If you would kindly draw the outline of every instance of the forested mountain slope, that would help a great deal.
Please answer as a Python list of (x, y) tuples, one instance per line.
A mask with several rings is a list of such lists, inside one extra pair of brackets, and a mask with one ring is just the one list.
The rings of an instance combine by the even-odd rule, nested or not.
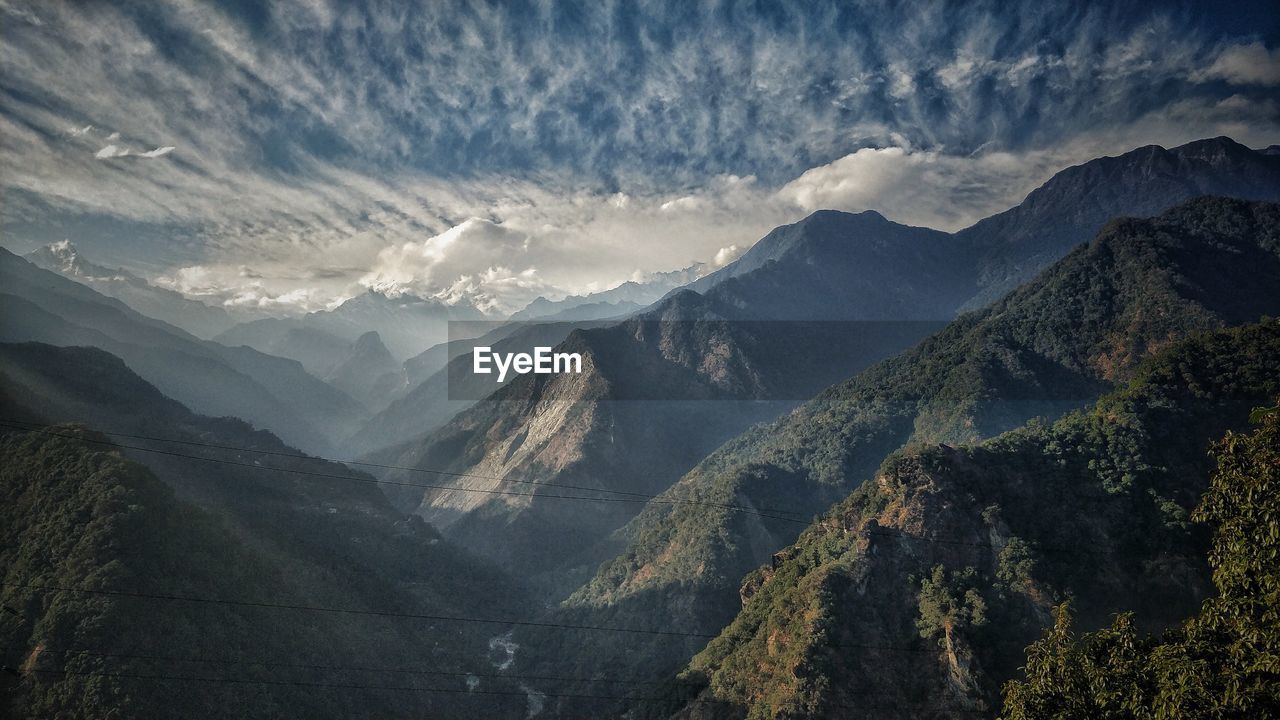
[[(1151, 220), (1119, 220), (1031, 283), (989, 308), (963, 317), (907, 353), (877, 365), (826, 392), (775, 423), (748, 431), (712, 454), (662, 496), (675, 504), (653, 504), (617, 534), (628, 547), (563, 604), (561, 617), (643, 626), (658, 622), (696, 634), (722, 627), (737, 609), (739, 578), (795, 538), (803, 526), (785, 518), (821, 512), (870, 477), (888, 453), (908, 443), (971, 442), (1006, 431), (1037, 415), (1053, 416), (1087, 403), (1130, 376), (1139, 362), (1159, 349), (1199, 331), (1249, 322), (1280, 310), (1280, 297), (1270, 289), (1280, 282), (1280, 205), (1202, 198)], [(675, 665), (697, 649), (697, 642), (675, 643), (663, 639), (645, 650), (637, 642), (601, 651), (590, 662), (605, 667), (617, 662), (645, 666), (655, 671)], [(763, 515), (725, 510), (709, 504), (768, 509)]]
[(1190, 513), (1207, 486), (1209, 443), (1229, 428), (1245, 426), (1250, 409), (1280, 394), (1280, 322), (1268, 322), (1194, 337), (1162, 351), (1119, 390), (1053, 424), (1035, 423), (971, 448), (934, 445), (893, 455), (874, 477), (742, 582), (743, 607), (733, 622), (692, 661), (682, 676), (705, 695), (731, 704), (690, 703), (677, 717), (826, 717), (852, 712), (868, 718), (958, 717), (996, 714), (999, 687), (1026, 662), (1022, 651), (1051, 621), (1051, 608), (1070, 598), (1083, 627), (1098, 627), (1121, 609), (1134, 609), (1144, 629), (1157, 629), (1181, 621), (1209, 591), (1205, 533), (1190, 522)]
[[(71, 715), (88, 707), (147, 717), (197, 715), (345, 717), (356, 707), (383, 716), (422, 712), (523, 717), (526, 697), (514, 682), (501, 679), (487, 657), (489, 639), (502, 624), (450, 621), (451, 617), (477, 617), (477, 607), (499, 620), (529, 616), (521, 589), (496, 571), (445, 541), (425, 522), (393, 511), (370, 476), (306, 456), (238, 420), (197, 416), (135, 376), (121, 361), (93, 348), (60, 348), (33, 344), (0, 345), (0, 430), (3, 434), (3, 532), (4, 604), (20, 612), (5, 619), (6, 639), (20, 644), (23, 682), (15, 707), (63, 709)], [(129, 678), (90, 678), (33, 671), (66, 663), (77, 672), (242, 678), (246, 682), (191, 691), (189, 682), (150, 683)], [(355, 612), (322, 612), (136, 598), (127, 593), (176, 595), (350, 610)], [(232, 659), (232, 665), (122, 657), (159, 648), (178, 658)], [(510, 693), (458, 702), (468, 688), (467, 673), (477, 673), (477, 689)], [(102, 436), (78, 426), (42, 424), (71, 420), (125, 435)], [(121, 591), (125, 596), (55, 591), (36, 586)], [(351, 685), (394, 685), (417, 690), (365, 690)], [(61, 648), (109, 655), (57, 657)], [(386, 673), (343, 668), (391, 668)], [(282, 686), (256, 684), (263, 680), (283, 680)], [(308, 683), (345, 687), (308, 689)]]
[[(874, 212), (855, 214), (824, 211), (770, 233), (739, 260), (687, 287), (703, 293), (711, 315), (735, 321), (782, 320), (861, 322), (860, 332), (872, 321), (946, 320), (974, 297), (1002, 289), (1062, 255), (1115, 215), (1151, 213), (1207, 191), (1280, 200), (1280, 160), (1218, 137), (1172, 149), (1146, 148), (1065, 170), (1029, 196), (1024, 204), (954, 235), (892, 223)], [(562, 483), (569, 473), (574, 484), (596, 486), (598, 475), (610, 479), (609, 489), (646, 493), (666, 485), (716, 443), (787, 406), (704, 415), (689, 425), (670, 425), (680, 435), (651, 445), (671, 444), (675, 452), (628, 451), (603, 462), (576, 462), (624, 437), (601, 404), (617, 399), (611, 389), (594, 388), (598, 394), (583, 402), (584, 383), (549, 395), (531, 383), (524, 390), (505, 390), (483, 409), (464, 414), (393, 463), (420, 465), (428, 454), (439, 469), (491, 477), (487, 482), (538, 480)], [(531, 537), (548, 542), (565, 530), (555, 516), (539, 519), (532, 524), (552, 534), (524, 534), (521, 523), (510, 523), (509, 499), (490, 504), (482, 517), (471, 504), (432, 496), (422, 509), (446, 524), (460, 511), (465, 514), (459, 533), (473, 521), (480, 525), (466, 540), (498, 544), (497, 551), (524, 546)], [(993, 411), (981, 420), (993, 426), (974, 428), (974, 437), (1017, 425), (1032, 413), (1072, 406), (1096, 395), (1098, 376), (1075, 373), (1069, 362), (1065, 368), (1040, 368), (1030, 383), (1053, 388), (1058, 397), (1041, 397), (1033, 387), (1024, 408), (1004, 397), (1004, 415)], [(831, 326), (823, 334), (837, 339), (825, 346), (809, 344), (827, 369), (841, 371), (825, 376), (833, 382), (860, 369), (860, 362), (847, 362), (845, 327)], [(570, 438), (553, 453), (534, 464), (520, 462), (543, 446), (526, 447), (530, 416), (543, 418), (543, 435)], [(967, 416), (969, 398), (953, 406), (942, 396), (926, 413), (957, 416), (925, 419), (941, 425)], [(858, 361), (891, 355), (912, 343), (863, 343)], [(602, 515), (599, 527), (583, 536), (565, 534), (578, 546), (627, 515), (620, 506)], [(668, 317), (694, 302), (674, 294), (651, 309), (649, 317)], [(1117, 347), (1100, 361), (1124, 364), (1123, 354), (1146, 350), (1127, 345), (1122, 331), (1112, 335)], [(643, 487), (615, 481), (639, 463), (654, 467)], [(640, 348), (632, 358), (610, 351), (611, 363), (640, 363), (647, 352)], [(670, 424), (649, 414), (643, 422), (648, 428)], [(590, 412), (572, 415), (563, 408), (589, 406)], [(547, 425), (573, 417), (577, 427)], [(693, 356), (719, 352), (718, 348), (702, 347)]]
[[(581, 582), (576, 573), (594, 566), (608, 550), (594, 545), (637, 513), (645, 496), (661, 492), (709, 451), (753, 422), (767, 419), (840, 378), (913, 343), (936, 326), (925, 323), (870, 323), (833, 327), (827, 323), (742, 321), (736, 308), (689, 291), (672, 296), (648, 312), (611, 327), (575, 331), (556, 349), (583, 355), (583, 374), (523, 375), (394, 458), (393, 464), (460, 474), (438, 478), (452, 489), (429, 491), (421, 496), (419, 513), (442, 526), (449, 537), (524, 573), (552, 573), (547, 585), (553, 594)], [(604, 500), (590, 514), (555, 497), (567, 485)]]
[(1274, 717), (1280, 714), (1280, 671), (1270, 659), (1280, 654), (1280, 619), (1275, 611), (1280, 602), (1280, 534), (1275, 533), (1280, 496), (1280, 407), (1257, 408), (1249, 418), (1261, 427), (1250, 433), (1230, 433), (1212, 448), (1216, 466), (1209, 489), (1193, 513), (1191, 520), (1208, 525), (1214, 535), (1208, 558), (1216, 591), (1187, 622), (1159, 636), (1143, 636), (1132, 611), (1118, 615), (1110, 627), (1077, 636), (1072, 631), (1069, 603), (1058, 606), (1053, 627), (1027, 651), (1028, 660), (1020, 678), (1005, 685), (1003, 718), (1029, 720), (1072, 713), (1092, 717), (1173, 717), (1194, 712), (1207, 716)]

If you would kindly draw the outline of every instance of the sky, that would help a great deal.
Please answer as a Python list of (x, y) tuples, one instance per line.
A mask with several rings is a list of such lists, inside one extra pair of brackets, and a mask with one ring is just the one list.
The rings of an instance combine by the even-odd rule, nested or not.
[(0, 0), (0, 244), (20, 253), (65, 238), (99, 264), (120, 266), (206, 302), (287, 314), (323, 308), (368, 289), (471, 303), (496, 313), (516, 310), (535, 297), (588, 292), (701, 263), (708, 269), (730, 261), (770, 229), (821, 208), (880, 211), (892, 220), (951, 231), (1011, 206), (1062, 167), (1147, 144), (1173, 145), (1223, 134), (1256, 148), (1280, 142), (1280, 14), (1271, 3), (1223, 3), (949, 2), (370, 2), (361, 0), (76, 2)]

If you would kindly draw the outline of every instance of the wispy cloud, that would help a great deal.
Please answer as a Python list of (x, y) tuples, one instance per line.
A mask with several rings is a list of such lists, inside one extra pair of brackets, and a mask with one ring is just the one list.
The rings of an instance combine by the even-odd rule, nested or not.
[[(101, 217), (157, 228), (180, 263), (162, 273), (177, 286), (183, 266), (206, 273), (199, 290), (229, 301), (322, 304), (368, 284), (387, 283), (500, 305), (552, 289), (568, 292), (714, 258), (815, 207), (874, 208), (905, 222), (951, 228), (1011, 204), (1060, 165), (1150, 142), (1170, 143), (1221, 133), (1255, 145), (1276, 142), (1276, 51), (1255, 38), (1208, 25), (1211, 13), (1099, 3), (778, 3), (764, 10), (674, 1), (573, 6), (553, 3), (382, 2), (224, 5), (191, 0), (143, 4), (0, 3), (4, 18), (0, 63), (0, 185), (6, 193), (0, 223), (36, 235), (76, 217)], [(414, 253), (452, 231), (467, 239), (438, 262)], [(75, 237), (88, 253), (120, 252), (111, 237)], [(120, 263), (151, 256), (138, 241)], [(494, 227), (521, 246), (492, 245)]]
[(1207, 68), (1196, 74), (1197, 79), (1210, 80), (1221, 80), (1238, 85), (1280, 86), (1280, 48), (1270, 50), (1259, 41), (1246, 44), (1230, 45), (1224, 48)]
[(110, 143), (96, 152), (93, 156), (98, 159), (107, 159), (125, 157), (131, 154), (129, 150)]

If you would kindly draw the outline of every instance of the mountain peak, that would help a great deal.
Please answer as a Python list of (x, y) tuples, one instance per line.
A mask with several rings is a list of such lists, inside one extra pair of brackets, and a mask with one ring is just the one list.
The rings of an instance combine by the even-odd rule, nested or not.
[(77, 248), (68, 238), (52, 243), (42, 248), (52, 255), (61, 258), (73, 258), (77, 256)]
[(80, 254), (77, 247), (67, 238), (39, 248), (25, 255), (23, 258), (40, 267), (57, 272), (65, 276), (81, 279), (91, 279), (96, 278), (109, 279), (116, 278), (134, 281), (135, 277), (122, 269), (106, 267), (93, 263)]
[(864, 210), (856, 213), (830, 209), (818, 209), (791, 226), (803, 229), (810, 232), (816, 229), (829, 228), (847, 232), (876, 227), (894, 223), (875, 210)]
[(877, 211), (870, 209), (857, 212), (853, 212), (831, 209), (819, 209), (814, 211), (809, 215), (800, 221), (803, 222), (840, 219), (864, 218), (872, 220), (878, 220), (885, 221), (886, 219), (882, 214)]
[(691, 318), (703, 314), (707, 309), (709, 304), (707, 298), (698, 292), (685, 288), (676, 290), (645, 315), (657, 319), (680, 319)]
[(380, 352), (387, 352), (378, 332), (375, 330), (371, 330), (360, 335), (355, 342), (353, 347), (356, 352), (376, 350), (381, 349)]
[(70, 240), (65, 239), (41, 247), (27, 254), (26, 258), (39, 265), (48, 268), (58, 268), (66, 272), (72, 271), (81, 259), (75, 246)]

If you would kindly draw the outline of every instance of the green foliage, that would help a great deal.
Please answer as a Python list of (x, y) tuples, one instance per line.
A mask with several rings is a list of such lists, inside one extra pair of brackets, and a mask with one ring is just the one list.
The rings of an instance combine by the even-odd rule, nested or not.
[[(1215, 311), (1230, 298), (1232, 315), (1260, 316), (1280, 306), (1275, 292), (1242, 293), (1224, 277), (1200, 278), (1199, 263), (1213, 257), (1215, 266), (1254, 259), (1233, 272), (1239, 278), (1259, 271), (1261, 253), (1275, 267), (1280, 206), (1207, 199), (1190, 203), (1157, 219), (1119, 224), (1063, 260), (1045, 275), (988, 309), (962, 317), (915, 348), (830, 389), (785, 418), (750, 431), (721, 447), (667, 492), (671, 499), (740, 504), (744, 496), (760, 507), (784, 508), (805, 516), (819, 512), (873, 474), (886, 456), (900, 448), (921, 443), (977, 441), (1017, 427), (1039, 415), (1056, 417), (1105, 393), (1111, 380), (1133, 376), (1140, 362), (1160, 347), (1224, 323)], [(643, 588), (688, 581), (691, 568), (729, 566), (732, 583), (760, 559), (729, 551), (718, 539), (736, 536), (758, 521), (712, 508), (684, 505), (650, 507), (623, 531), (630, 545), (570, 602), (577, 606), (610, 603), (644, 574)], [(1113, 433), (1101, 438), (1111, 445), (1090, 469), (1110, 492), (1123, 493), (1152, 470), (1141, 459), (1142, 435)], [(764, 523), (779, 538), (795, 533), (784, 524)], [(1192, 294), (1187, 283), (1202, 282)]]
[[(466, 696), (462, 674), (444, 676), (222, 664), (221, 660), (430, 670), (460, 673), (492, 670), (485, 651), (495, 625), (275, 610), (38, 590), (19, 586), (39, 585), (400, 612), (430, 616), (474, 616), (480, 607), (498, 617), (528, 617), (523, 592), (492, 567), (465, 554), (420, 519), (395, 513), (369, 477), (334, 463), (301, 456), (274, 437), (235, 419), (199, 417), (145, 384), (118, 360), (97, 349), (0, 344), (0, 413), (10, 419), (73, 418), (139, 436), (164, 436), (193, 444), (152, 444), (161, 454), (125, 449), (78, 425), (58, 425), (46, 432), (0, 433), (0, 602), (21, 614), (0, 613), (0, 640), (7, 648), (5, 662), (24, 670), (18, 691), (0, 697), (0, 717), (290, 717), (524, 716), (524, 695), (510, 680), (483, 679), (481, 689), (515, 692), (514, 696)], [(310, 688), (306, 684), (394, 686), (451, 691), (433, 692)], [(229, 678), (233, 683), (144, 680), (119, 677), (131, 675)], [(272, 456), (235, 456), (204, 444), (264, 450)], [(136, 437), (125, 444), (145, 449), (149, 443)]]
[(1139, 638), (1130, 613), (1120, 615), (1109, 628), (1075, 637), (1067, 604), (1058, 608), (1053, 628), (1029, 649), (1024, 679), (1006, 684), (1004, 717), (1013, 720), (1052, 718), (1248, 718), (1280, 716), (1280, 415), (1275, 407), (1254, 412), (1250, 417), (1262, 426), (1250, 434), (1229, 433), (1213, 450), (1218, 466), (1194, 520), (1216, 526), (1209, 558), (1218, 595), (1205, 601), (1197, 615), (1159, 639)]
[(1037, 560), (1032, 546), (1020, 538), (1012, 537), (999, 552), (998, 563), (995, 574), (999, 582), (998, 588), (1014, 593), (1025, 594), (1029, 591), (1036, 570)]
[[(462, 689), (462, 680), (363, 672), (349, 673), (256, 665), (252, 661), (480, 671), (489, 665), (479, 653), (485, 635), (471, 636), (466, 627), (437, 627), (418, 622), (154, 600), (38, 589), (45, 586), (202, 598), (327, 605), (441, 614), (465, 614), (427, 600), (414, 601), (389, 582), (395, 570), (384, 562), (354, 569), (363, 577), (343, 579), (347, 558), (331, 552), (329, 572), (313, 576), (313, 564), (298, 555), (285, 559), (263, 546), (262, 534), (245, 545), (220, 518), (183, 502), (147, 468), (119, 456), (100, 436), (69, 424), (53, 428), (59, 435), (0, 433), (0, 603), (17, 611), (0, 615), (6, 658), (21, 670), (20, 687), (3, 697), (0, 713), (15, 717), (105, 718), (124, 717), (342, 717), (352, 706), (382, 717), (424, 714), (441, 717), (495, 714), (515, 707), (522, 716), (524, 704), (420, 692), (309, 688), (307, 684), (384, 685)], [(467, 598), (466, 579), (483, 579), (459, 566), (453, 575), (435, 575), (436, 590)], [(301, 545), (317, 542), (291, 527), (287, 532)], [(447, 567), (418, 552), (416, 560), (444, 571)], [(228, 678), (232, 683), (182, 681), (189, 677)], [(175, 676), (178, 680), (148, 680), (131, 676)], [(379, 562), (376, 549), (364, 555), (369, 563)], [(326, 521), (312, 514), (311, 523), (322, 527)], [(222, 660), (250, 662), (225, 665)]]
[(930, 576), (922, 580), (918, 599), (919, 615), (916, 625), (921, 637), (926, 639), (937, 638), (943, 646), (950, 638), (952, 632), (970, 627), (979, 628), (987, 624), (987, 605), (978, 588), (978, 575), (975, 568), (967, 567), (960, 571), (948, 573), (943, 565), (935, 565)]
[[(1124, 607), (1137, 607), (1144, 624), (1177, 623), (1199, 603), (1208, 575), (1197, 560), (1206, 551), (1207, 537), (1184, 524), (1168, 522), (1171, 503), (1183, 514), (1204, 494), (1210, 464), (1204, 451), (1210, 439), (1239, 424), (1257, 402), (1280, 393), (1280, 323), (1267, 323), (1196, 336), (1164, 350), (1135, 371), (1133, 380), (1084, 411), (1072, 413), (1054, 423), (1032, 423), (973, 448), (928, 448), (897, 453), (886, 460), (874, 483), (866, 483), (809, 528), (754, 579), (742, 612), (689, 665), (686, 678), (705, 683), (705, 696), (738, 703), (747, 716), (836, 714), (838, 704), (866, 702), (864, 694), (889, 694), (884, 703), (936, 705), (954, 695), (954, 682), (991, 708), (1002, 682), (1015, 676), (1024, 660), (1020, 650), (1040, 636), (1051, 604), (1069, 596), (1088, 622), (1100, 622)], [(940, 637), (958, 622), (968, 623), (953, 660), (929, 647), (912, 648), (921, 636)], [(1125, 466), (1132, 476), (1122, 488), (1112, 483), (1113, 471)], [(1110, 671), (1119, 673), (1123, 658), (1103, 659)], [(823, 632), (803, 634), (816, 618)], [(986, 624), (974, 626), (975, 608)]]

